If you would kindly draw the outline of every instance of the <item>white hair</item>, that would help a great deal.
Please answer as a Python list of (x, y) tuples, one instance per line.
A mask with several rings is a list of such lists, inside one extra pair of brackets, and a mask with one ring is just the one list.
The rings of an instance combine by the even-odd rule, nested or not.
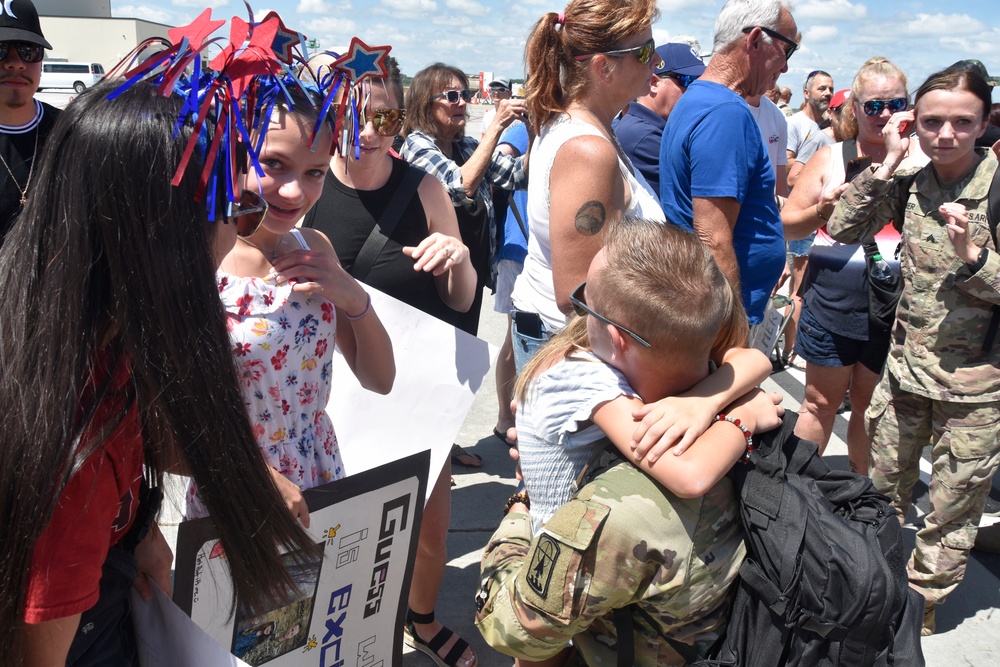
[[(715, 25), (713, 52), (719, 53), (744, 36), (743, 29), (747, 27), (764, 27), (777, 31), (783, 9), (790, 12), (790, 6), (788, 0), (728, 0), (720, 12)], [(766, 32), (763, 36), (765, 41), (770, 42), (771, 38)], [(796, 37), (790, 36), (791, 40)]]

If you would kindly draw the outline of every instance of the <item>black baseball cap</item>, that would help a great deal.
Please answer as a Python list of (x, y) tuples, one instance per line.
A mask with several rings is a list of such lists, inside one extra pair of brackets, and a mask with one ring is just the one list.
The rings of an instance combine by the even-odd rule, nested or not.
[(1000, 84), (1000, 79), (990, 76), (985, 66), (981, 61), (972, 59), (958, 61), (947, 69), (956, 70), (960, 70), (973, 71), (980, 75), (989, 86), (994, 87)]
[(30, 0), (5, 0), (0, 6), (0, 42), (16, 41), (39, 45), (47, 49), (52, 49), (51, 45), (43, 36), (37, 11)]

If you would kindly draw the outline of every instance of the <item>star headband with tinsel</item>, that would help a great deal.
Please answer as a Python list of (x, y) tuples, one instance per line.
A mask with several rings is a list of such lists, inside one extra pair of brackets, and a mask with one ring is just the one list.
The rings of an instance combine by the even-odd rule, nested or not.
[[(315, 151), (324, 121), (335, 134), (330, 150), (358, 154), (359, 118), (358, 85), (363, 79), (387, 76), (385, 62), (390, 46), (370, 47), (355, 37), (346, 56), (332, 54), (336, 58), (326, 75), (318, 76), (309, 68), (304, 35), (288, 29), (274, 11), (256, 23), (249, 3), (245, 2), (250, 21), (232, 17), (228, 43), (222, 38), (207, 39), (226, 22), (211, 19), (211, 9), (206, 9), (189, 25), (168, 30), (169, 41), (153, 37), (140, 44), (108, 74), (108, 78), (124, 77), (125, 81), (107, 97), (113, 99), (139, 81), (150, 81), (164, 97), (175, 92), (186, 99), (175, 125), (177, 132), (189, 120), (195, 125), (172, 181), (178, 186), (196, 149), (204, 162), (195, 199), (205, 202), (211, 220), (215, 218), (219, 179), (223, 179), (228, 206), (239, 200), (238, 177), (242, 167), (237, 161), (238, 147), (242, 145), (258, 178), (264, 175), (258, 158), (274, 108), (281, 99), (289, 109), (294, 107), (289, 89), (295, 87), (306, 92), (306, 100), (322, 99), (309, 148)], [(202, 56), (212, 44), (222, 49), (204, 68)], [(209, 142), (206, 123), (213, 113), (214, 131)], [(257, 134), (257, 142), (250, 141), (251, 130)], [(302, 63), (296, 75), (295, 63)]]

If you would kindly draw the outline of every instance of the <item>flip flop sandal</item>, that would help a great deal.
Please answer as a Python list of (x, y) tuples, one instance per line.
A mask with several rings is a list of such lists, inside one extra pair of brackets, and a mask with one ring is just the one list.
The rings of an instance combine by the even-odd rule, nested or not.
[[(416, 632), (414, 626), (414, 618), (424, 624), (433, 622), (435, 614), (414, 614), (410, 611), (404, 629), (404, 642), (410, 647), (423, 653), (429, 657), (440, 667), (456, 667), (465, 651), (469, 646), (468, 642), (458, 636), (451, 629), (444, 627), (429, 641), (425, 642)], [(457, 638), (451, 650), (443, 658), (437, 653), (453, 636)], [(475, 667), (479, 661), (473, 651), (473, 660), (469, 667)]]
[(503, 442), (509, 447), (515, 447), (516, 443), (508, 439), (505, 434), (500, 431), (494, 427), (493, 432), (494, 436), (501, 440)]
[(482, 466), (483, 462), (482, 458), (478, 455), (467, 452), (457, 444), (453, 444), (451, 452), (451, 461), (453, 465), (458, 465), (468, 467), (478, 468)]

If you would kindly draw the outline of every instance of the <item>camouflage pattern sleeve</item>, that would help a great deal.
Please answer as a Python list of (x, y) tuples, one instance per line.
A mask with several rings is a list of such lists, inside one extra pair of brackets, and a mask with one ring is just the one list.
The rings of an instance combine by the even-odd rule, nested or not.
[(628, 602), (635, 589), (619, 589), (615, 595), (596, 598), (587, 594), (588, 584), (606, 570), (605, 575), (618, 568), (619, 559), (613, 553), (602, 553), (600, 560), (595, 558), (596, 538), (609, 510), (601, 503), (575, 499), (562, 506), (540, 534), (531, 539), (531, 524), (528, 514), (509, 515), (489, 541), (482, 562), (482, 588), (477, 598), (477, 625), (486, 642), (502, 653), (526, 660), (541, 660), (555, 655), (576, 635), (585, 630), (594, 619)]
[(956, 272), (955, 287), (960, 290), (977, 299), (1000, 306), (1000, 254), (996, 250), (996, 244), (990, 233), (985, 233), (970, 225), (970, 231), (973, 235), (972, 240), (981, 248), (988, 248), (987, 261), (974, 275), (970, 271), (968, 265), (964, 265)]
[(892, 221), (897, 214), (898, 202), (899, 198), (896, 184), (899, 178), (913, 172), (897, 172), (890, 181), (874, 177), (874, 169), (870, 168), (863, 172), (852, 181), (838, 203), (827, 225), (827, 230), (831, 237), (842, 243), (857, 243), (874, 238), (875, 234)]

